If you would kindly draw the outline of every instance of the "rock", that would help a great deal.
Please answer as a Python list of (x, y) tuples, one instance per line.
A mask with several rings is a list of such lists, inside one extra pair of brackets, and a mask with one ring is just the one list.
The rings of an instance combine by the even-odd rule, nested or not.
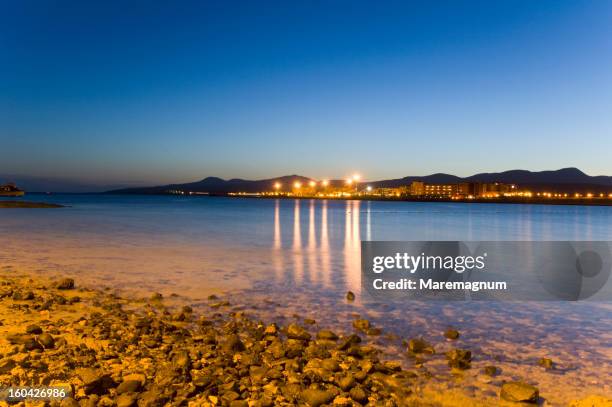
[(459, 338), (460, 335), (459, 332), (455, 329), (450, 328), (446, 330), (444, 334), (444, 337), (451, 340), (455, 340)]
[(409, 352), (416, 354), (424, 353), (428, 353), (432, 354), (435, 353), (433, 347), (426, 341), (421, 338), (410, 339), (408, 343), (408, 348)]
[(329, 330), (321, 330), (316, 334), (317, 339), (326, 340), (331, 340), (333, 341), (338, 340), (338, 336), (333, 332)]
[(44, 334), (39, 335), (37, 339), (40, 344), (46, 349), (50, 349), (54, 348), (55, 344), (55, 342), (54, 337), (47, 333), (42, 333)]
[(471, 355), (471, 351), (459, 349), (452, 349), (446, 353), (446, 357), (448, 361), (448, 363), (451, 368), (455, 368), (463, 370), (470, 368), (472, 356)]
[(17, 364), (14, 359), (9, 358), (5, 358), (1, 360), (0, 361), (0, 373), (1, 375), (8, 374), (17, 366)]
[(333, 392), (329, 391), (309, 388), (301, 392), (301, 399), (308, 405), (313, 407), (317, 407), (327, 403), (334, 399), (335, 395)]
[(368, 398), (366, 392), (359, 386), (352, 388), (349, 393), (350, 397), (355, 401), (359, 403), (364, 404), (368, 401)]
[(310, 340), (311, 336), (305, 329), (296, 324), (290, 324), (288, 328), (287, 329), (287, 334), (288, 338), (292, 339), (303, 340)]
[(490, 365), (489, 366), (485, 366), (483, 369), (483, 373), (488, 376), (496, 376), (498, 373), (498, 369), (496, 366)]
[(346, 350), (350, 348), (352, 346), (361, 342), (361, 338), (357, 335), (353, 334), (350, 335), (342, 338), (338, 347), (339, 350)]
[(110, 388), (116, 387), (116, 384), (109, 375), (102, 372), (97, 369), (91, 368), (82, 368), (77, 370), (77, 374), (83, 383), (84, 385), (84, 390), (86, 394), (104, 395)]
[(352, 324), (355, 329), (362, 331), (367, 331), (370, 327), (370, 322), (366, 319), (356, 319), (358, 320), (354, 320)]
[(28, 325), (26, 328), (26, 333), (35, 335), (39, 335), (43, 333), (43, 331), (41, 327), (33, 324), (34, 325)]
[(67, 398), (62, 399), (60, 403), (60, 407), (79, 407), (79, 404), (76, 400), (71, 397), (67, 397)]
[(135, 406), (137, 402), (138, 396), (136, 393), (123, 393), (118, 396), (116, 400), (116, 407), (131, 407)]
[(348, 391), (355, 386), (356, 382), (353, 376), (348, 375), (339, 379), (337, 383), (340, 388), (344, 391)]
[(543, 367), (547, 370), (555, 369), (554, 368), (554, 364), (552, 360), (548, 358), (542, 358), (538, 360), (538, 365), (542, 366)]
[(267, 335), (276, 336), (278, 333), (278, 326), (274, 323), (273, 323), (265, 327), (264, 334), (264, 335), (269, 336)]
[(159, 301), (163, 300), (163, 295), (160, 293), (156, 293), (158, 292), (154, 293), (153, 293), (150, 298), (151, 301)]
[(227, 339), (223, 346), (223, 350), (227, 352), (227, 353), (238, 352), (245, 350), (245, 347), (243, 343), (238, 335), (230, 335)]
[(72, 289), (75, 287), (75, 283), (73, 279), (71, 278), (63, 278), (65, 279), (61, 279), (56, 285), (56, 288), (62, 290), (67, 290)]
[(28, 338), (24, 344), (23, 343), (24, 350), (29, 351), (42, 350), (44, 349), (42, 345), (38, 342), (32, 338)]
[(310, 325), (315, 325), (316, 323), (317, 322), (313, 319), (309, 318), (304, 318), (304, 320), (303, 320), (305, 324)]
[(346, 299), (351, 302), (355, 300), (355, 295), (352, 291), (348, 291), (346, 295)]
[(503, 384), (501, 390), (500, 397), (504, 400), (514, 402), (521, 402), (536, 403), (538, 399), (539, 395), (538, 389), (533, 386), (523, 382), (511, 382)]
[(117, 394), (132, 393), (138, 392), (141, 390), (142, 384), (140, 380), (124, 380), (116, 389)]

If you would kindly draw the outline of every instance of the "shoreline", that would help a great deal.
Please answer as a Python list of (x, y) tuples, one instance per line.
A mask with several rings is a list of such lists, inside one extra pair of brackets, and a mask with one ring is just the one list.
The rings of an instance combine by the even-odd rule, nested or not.
[(471, 199), (448, 199), (440, 198), (433, 199), (378, 197), (361, 197), (357, 196), (353, 197), (329, 197), (307, 196), (266, 195), (246, 194), (242, 195), (236, 194), (183, 194), (133, 194), (111, 193), (100, 193), (100, 195), (125, 196), (160, 196), (194, 198), (221, 198), (244, 199), (287, 200), (320, 200), (343, 201), (355, 201), (400, 202), (444, 203), (487, 204), (544, 205), (569, 206), (612, 206), (612, 199), (608, 198), (579, 198), (553, 199), (531, 198), (493, 198)]
[(23, 201), (5, 200), (0, 200), (0, 209), (16, 209), (39, 208), (63, 208), (67, 206), (57, 204), (48, 203), (42, 202)]
[[(255, 304), (233, 304), (236, 298), (211, 295), (207, 300), (189, 304), (178, 296), (165, 297), (154, 293), (150, 298), (119, 296), (111, 289), (81, 287), (71, 279), (50, 280), (30, 274), (2, 272), (0, 291), (0, 354), (0, 383), (3, 387), (21, 385), (64, 385), (72, 389), (74, 402), (61, 405), (89, 406), (98, 403), (115, 403), (122, 406), (154, 406), (166, 403), (193, 402), (199, 405), (259, 406), (304, 403), (317, 406), (325, 403), (356, 407), (366, 402), (394, 400), (396, 405), (441, 406), (483, 406), (503, 404), (509, 395), (535, 391), (527, 382), (514, 382), (515, 389), (501, 383), (497, 395), (489, 400), (474, 399), (456, 389), (436, 389), (426, 365), (434, 346), (420, 338), (405, 339), (405, 348), (413, 367), (391, 358), (369, 340), (380, 333), (367, 319), (354, 319), (352, 332), (319, 325), (313, 320), (295, 315), (283, 317), (291, 323), (264, 323), (251, 316), (259, 307)], [(449, 369), (455, 377), (470, 368), (472, 353), (466, 349), (454, 348), (446, 354)], [(494, 380), (498, 373), (495, 367), (486, 367), (482, 374), (483, 380)], [(445, 333), (446, 341), (452, 343), (460, 333), (450, 330)], [(612, 401), (592, 396), (589, 400), (608, 402)], [(506, 396), (499, 400), (505, 388)]]

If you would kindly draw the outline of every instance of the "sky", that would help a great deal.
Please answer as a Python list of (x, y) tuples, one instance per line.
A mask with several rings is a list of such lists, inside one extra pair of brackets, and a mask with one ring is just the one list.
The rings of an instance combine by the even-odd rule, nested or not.
[(592, 175), (612, 175), (612, 2), (604, 0), (580, 1), (547, 0), (479, 1), (279, 1), (20, 1), (0, 0), (0, 174), (71, 179), (86, 184), (140, 185), (191, 181), (210, 176), (256, 179), (292, 174), (335, 179), (357, 172), (372, 180), (445, 172), (462, 176), (511, 169), (544, 170), (575, 166)]

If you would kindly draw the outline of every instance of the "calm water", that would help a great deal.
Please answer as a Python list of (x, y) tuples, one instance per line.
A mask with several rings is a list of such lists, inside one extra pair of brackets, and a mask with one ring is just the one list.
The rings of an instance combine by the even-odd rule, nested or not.
[[(612, 240), (612, 207), (384, 202), (246, 199), (201, 197), (81, 195), (29, 195), (28, 199), (71, 205), (65, 209), (0, 210), (0, 266), (42, 273), (75, 275), (79, 280), (117, 288), (180, 293), (196, 301), (213, 292), (239, 292), (246, 302), (255, 302), (264, 317), (281, 319), (294, 313), (348, 329), (356, 311), (376, 324), (403, 337), (422, 336), (439, 339), (441, 330), (450, 325), (456, 326), (462, 331), (461, 344), (475, 351), (475, 364), (503, 363), (505, 378), (516, 378), (527, 374), (542, 386), (548, 400), (564, 402), (572, 396), (600, 389), (609, 393), (612, 380), (612, 310), (607, 304), (543, 303), (428, 303), (380, 304), (360, 301), (360, 241), (368, 240)], [(561, 361), (563, 375), (549, 377), (534, 369), (532, 362), (543, 355)], [(479, 397), (491, 396), (496, 390), (480, 384), (474, 394)], [(347, 305), (343, 298), (347, 290), (357, 292), (358, 302)], [(384, 345), (400, 352), (398, 343), (388, 342)]]

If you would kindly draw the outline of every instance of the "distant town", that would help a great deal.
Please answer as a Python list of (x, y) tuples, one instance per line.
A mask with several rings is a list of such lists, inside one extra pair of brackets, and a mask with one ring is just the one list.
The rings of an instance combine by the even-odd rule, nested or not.
[[(573, 193), (534, 192), (522, 189), (517, 184), (468, 182), (440, 184), (420, 181), (413, 181), (409, 184), (396, 187), (374, 187), (360, 181), (360, 175), (355, 175), (342, 183), (325, 180), (319, 181), (312, 180), (305, 183), (298, 181), (286, 186), (278, 181), (271, 185), (269, 190), (258, 192), (236, 192), (228, 193), (229, 196), (289, 197), (294, 198), (351, 199), (425, 200), (460, 201), (481, 200), (514, 201), (553, 200), (578, 201), (587, 200), (612, 200), (612, 192), (607, 194), (601, 193)], [(182, 193), (180, 190), (174, 193)]]

